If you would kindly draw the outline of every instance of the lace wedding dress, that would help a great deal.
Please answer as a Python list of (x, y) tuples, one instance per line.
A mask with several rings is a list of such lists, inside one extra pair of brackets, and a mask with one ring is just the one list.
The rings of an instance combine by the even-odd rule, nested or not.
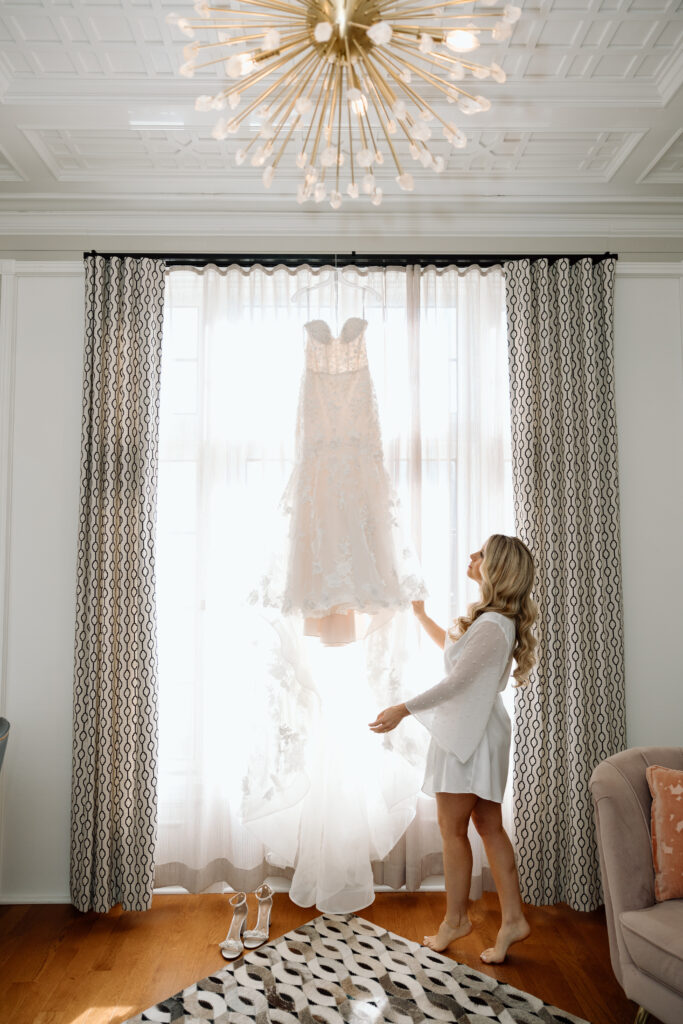
[(291, 518), (285, 583), (281, 599), (277, 603), (285, 615), (300, 612), (305, 618), (304, 631), (328, 644), (342, 644), (353, 640), (385, 621), (395, 610), (408, 608), (411, 602), (427, 596), (415, 555), (403, 539), (398, 517), (398, 503), (384, 463), (376, 396), (369, 370), (365, 340), (366, 320), (351, 316), (335, 339), (326, 321), (312, 320), (307, 325), (306, 363), (299, 399), (295, 466), (281, 502), (283, 509)]
[(415, 675), (415, 622), (410, 603), (427, 596), (417, 558), (401, 533), (398, 501), (384, 464), (377, 401), (369, 369), (365, 339), (366, 321), (352, 316), (336, 338), (323, 320), (306, 323), (306, 359), (299, 397), (295, 464), (280, 503), (288, 528), (282, 551), (272, 560), (251, 600), (260, 606), (268, 628), (249, 645), (265, 668), (249, 674), (260, 694), (259, 728), (252, 737), (250, 763), (243, 781), (242, 821), (267, 848), (269, 862), (276, 868), (294, 867), (289, 894), (294, 903), (334, 914), (360, 910), (374, 900), (373, 862), (386, 857), (412, 820), (423, 774), (425, 739), (417, 721), (379, 738), (367, 728), (378, 711), (420, 688)]

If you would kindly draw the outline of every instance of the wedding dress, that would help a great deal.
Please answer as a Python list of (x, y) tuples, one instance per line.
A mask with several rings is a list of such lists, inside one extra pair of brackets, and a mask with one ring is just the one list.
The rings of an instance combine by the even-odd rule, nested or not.
[(265, 668), (249, 675), (262, 702), (243, 786), (242, 822), (266, 846), (273, 867), (294, 867), (289, 894), (291, 901), (332, 914), (360, 910), (374, 900), (373, 861), (385, 859), (414, 816), (426, 745), (416, 722), (379, 739), (367, 727), (380, 709), (404, 698), (406, 683), (415, 670), (415, 620), (409, 603), (427, 596), (417, 559), (401, 532), (398, 501), (384, 464), (377, 401), (369, 369), (365, 340), (366, 320), (348, 318), (336, 338), (323, 320), (306, 323), (306, 360), (299, 394), (295, 463), (280, 504), (289, 528), (281, 551), (271, 562), (251, 600), (260, 605), (269, 628), (249, 646)]
[[(365, 340), (366, 320), (353, 316), (345, 322), (338, 337), (334, 337), (327, 322), (315, 319), (307, 323), (306, 362), (299, 398), (295, 465), (283, 496), (282, 508), (291, 518), (285, 583), (280, 605), (283, 614), (302, 613), (306, 635), (319, 636), (326, 644), (345, 644), (387, 619), (393, 610), (409, 608), (410, 602), (427, 596), (414, 553), (402, 536), (398, 515), (398, 502), (384, 464), (377, 401), (369, 369)], [(374, 616), (372, 622), (358, 619), (362, 614)]]

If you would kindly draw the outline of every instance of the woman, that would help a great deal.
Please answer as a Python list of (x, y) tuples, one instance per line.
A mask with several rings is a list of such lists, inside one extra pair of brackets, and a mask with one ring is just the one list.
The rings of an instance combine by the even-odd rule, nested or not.
[(436, 685), (404, 703), (384, 709), (369, 726), (376, 734), (393, 730), (406, 715), (413, 714), (431, 733), (423, 791), (436, 797), (438, 818), (442, 837), (447, 901), (446, 915), (436, 935), (425, 936), (424, 943), (438, 952), (473, 929), (467, 911), (472, 869), (472, 854), (467, 832), (470, 816), (483, 841), (501, 905), (501, 926), (494, 945), (479, 955), (487, 963), (502, 963), (511, 944), (526, 938), (531, 930), (523, 914), (513, 848), (502, 824), (501, 810), (509, 758), (511, 723), (499, 693), (506, 687), (514, 658), (516, 685), (525, 685), (535, 660), (536, 641), (531, 630), (539, 610), (530, 595), (535, 573), (531, 552), (519, 538), (493, 534), (480, 551), (471, 555), (467, 575), (480, 584), (481, 598), (469, 606), (466, 616), (458, 617), (448, 634), (425, 614), (423, 601), (412, 602), (415, 614), (428, 635), (445, 651), (446, 677)]

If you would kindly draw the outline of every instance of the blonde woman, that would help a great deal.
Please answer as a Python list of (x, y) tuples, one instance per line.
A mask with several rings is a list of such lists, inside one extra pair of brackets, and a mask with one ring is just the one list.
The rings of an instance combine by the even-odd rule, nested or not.
[(530, 929), (523, 912), (513, 848), (502, 824), (501, 807), (507, 776), (510, 746), (511, 724), (500, 694), (507, 684), (514, 658), (516, 685), (524, 685), (535, 662), (536, 641), (531, 631), (538, 610), (530, 595), (534, 577), (534, 563), (530, 551), (520, 539), (494, 533), (470, 559), (467, 575), (480, 584), (480, 599), (469, 606), (467, 614), (456, 619), (447, 632), (426, 615), (423, 601), (413, 602), (414, 613), (427, 633), (443, 650), (447, 675), (441, 682), (406, 702), (383, 710), (369, 727), (376, 733), (392, 731), (406, 715), (412, 714), (431, 732), (423, 791), (436, 798), (439, 825), (442, 837), (447, 901), (446, 915), (435, 935), (425, 936), (424, 943), (437, 952), (472, 931), (467, 909), (472, 867), (472, 854), (467, 832), (470, 816), (483, 841), (501, 905), (501, 925), (494, 945), (479, 955), (487, 963), (502, 963), (511, 945), (528, 937)]

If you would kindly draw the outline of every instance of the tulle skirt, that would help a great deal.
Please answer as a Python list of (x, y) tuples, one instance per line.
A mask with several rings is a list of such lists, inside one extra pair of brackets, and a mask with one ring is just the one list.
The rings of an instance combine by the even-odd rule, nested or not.
[(498, 693), (482, 739), (468, 761), (462, 762), (453, 754), (446, 751), (432, 739), (428, 749), (424, 780), (422, 789), (428, 796), (435, 796), (437, 792), (460, 793), (472, 793), (484, 799), (502, 803), (507, 779), (511, 738), (511, 720)]

